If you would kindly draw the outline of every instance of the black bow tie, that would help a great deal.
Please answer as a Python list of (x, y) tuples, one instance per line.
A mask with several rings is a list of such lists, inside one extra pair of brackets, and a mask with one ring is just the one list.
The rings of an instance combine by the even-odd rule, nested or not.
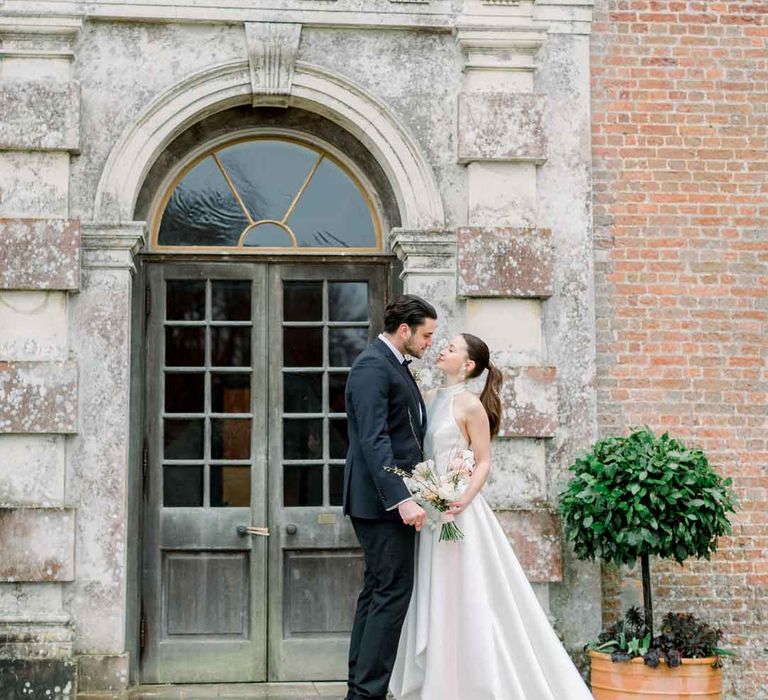
[(407, 370), (409, 366), (413, 361), (413, 360), (403, 359), (402, 364)]

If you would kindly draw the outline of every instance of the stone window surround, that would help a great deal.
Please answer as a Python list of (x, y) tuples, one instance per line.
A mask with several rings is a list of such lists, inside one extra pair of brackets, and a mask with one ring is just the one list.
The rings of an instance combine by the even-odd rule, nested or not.
[[(248, 108), (241, 109), (233, 108), (200, 122), (190, 131), (186, 131), (170, 144), (154, 164), (141, 189), (134, 218), (147, 221), (150, 229), (149, 241), (159, 226), (166, 195), (179, 181), (179, 176), (190, 163), (207, 151), (249, 138), (271, 137), (302, 142), (328, 153), (352, 173), (362, 189), (382, 230), (386, 232), (399, 223), (399, 213), (391, 187), (380, 166), (357, 140), (326, 119), (295, 109), (265, 110), (266, 118), (260, 123), (258, 113)], [(323, 253), (322, 249), (298, 249), (282, 251), (289, 254)], [(179, 252), (165, 250), (161, 252), (196, 253), (192, 247), (180, 246)], [(244, 249), (243, 254), (258, 254), (259, 249)], [(229, 248), (221, 251), (205, 251), (215, 254), (233, 252)]]

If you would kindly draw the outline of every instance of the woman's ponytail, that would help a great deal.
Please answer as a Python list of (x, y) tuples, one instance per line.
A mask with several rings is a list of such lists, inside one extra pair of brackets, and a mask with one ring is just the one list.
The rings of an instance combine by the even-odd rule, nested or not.
[(480, 396), (480, 400), (489, 418), (491, 437), (496, 436), (499, 432), (501, 421), (501, 401), (500, 392), (503, 380), (502, 372), (489, 361), (488, 370), (488, 374), (482, 391)]
[(468, 356), (475, 364), (475, 368), (467, 378), (478, 377), (484, 370), (488, 370), (486, 381), (480, 396), (480, 400), (489, 418), (491, 437), (497, 436), (501, 422), (501, 399), (500, 394), (503, 378), (501, 371), (490, 362), (490, 352), (486, 343), (476, 336), (468, 333), (461, 333), (467, 345)]

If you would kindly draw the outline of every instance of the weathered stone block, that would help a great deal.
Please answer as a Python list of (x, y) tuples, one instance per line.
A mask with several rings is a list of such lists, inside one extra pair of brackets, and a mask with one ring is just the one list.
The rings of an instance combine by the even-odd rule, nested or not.
[(0, 433), (76, 433), (77, 413), (77, 365), (73, 361), (61, 362), (20, 362), (16, 363), (0, 362)]
[(123, 691), (129, 686), (129, 657), (128, 653), (110, 655), (100, 654), (84, 654), (78, 656), (78, 692), (111, 691)]
[(501, 429), (499, 433), (500, 437), (553, 437), (557, 424), (557, 397), (556, 370), (552, 367), (507, 367), (501, 369), (504, 379), (501, 393), (502, 409)]
[(22, 81), (8, 80), (0, 81), (0, 114), (4, 115), (0, 123), (0, 150), (58, 150), (79, 151), (80, 111), (80, 88), (78, 83), (39, 79)]
[[(545, 356), (542, 332), (542, 303), (537, 299), (505, 298), (466, 298), (465, 309), (464, 330), (479, 336), (487, 343), (495, 363), (501, 366), (534, 366), (542, 364)], [(504, 323), (499, 323), (499, 319), (504, 319)]]
[(74, 577), (74, 546), (75, 528), (74, 519), (75, 511), (71, 508), (50, 508), (17, 507), (13, 508), (0, 508), (0, 550), (2, 554), (0, 561), (0, 581), (16, 582), (21, 581), (72, 581)]
[[(65, 484), (65, 437), (61, 435), (20, 435), (6, 434), (0, 436), (0, 504), (59, 505), (63, 503)], [(2, 599), (0, 595), (0, 609), (2, 609)]]
[(457, 233), (457, 270), (458, 276), (457, 289), (459, 296), (474, 297), (498, 297), (547, 298), (553, 294), (553, 272), (554, 262), (550, 230), (538, 228), (490, 227), (461, 227)]
[(79, 221), (71, 219), (0, 219), (0, 289), (31, 290), (76, 290), (79, 286), (79, 259), (81, 243)]
[[(59, 582), (25, 582), (27, 583), (0, 584), (6, 587), (13, 586), (20, 596), (46, 587), (55, 586), (59, 587), (58, 601), (54, 603), (53, 610), (32, 610), (24, 605), (20, 611), (3, 609), (0, 615), (0, 660), (44, 658), (49, 659), (72, 659), (74, 631), (69, 614), (56, 610), (60, 607), (61, 595)], [(40, 599), (32, 593), (36, 603)]]
[(0, 661), (0, 697), (12, 699), (19, 698), (45, 698), (51, 700), (61, 700), (67, 698), (74, 698), (76, 693), (76, 665), (73, 659), (5, 659)]
[(497, 517), (515, 552), (530, 582), (534, 583), (555, 582), (562, 580), (562, 545), (560, 519), (553, 513), (544, 509), (534, 509), (530, 510), (496, 511)]
[(466, 163), (477, 161), (523, 161), (541, 163), (546, 160), (546, 145), (543, 124), (544, 96), (530, 93), (479, 92), (460, 94), (458, 105), (458, 163)]
[(539, 507), (546, 502), (547, 494), (546, 444), (543, 440), (530, 438), (518, 438), (513, 441), (507, 440), (493, 440), (491, 446), (491, 473), (483, 489), (484, 498), (493, 509), (504, 510), (515, 510), (523, 508)]
[(537, 165), (533, 163), (520, 163), (477, 161), (467, 164), (467, 216), (466, 225), (476, 227), (492, 227), (499, 226), (525, 228), (536, 226), (539, 222), (537, 187)]
[(64, 151), (0, 151), (0, 179), (2, 195), (0, 199), (0, 218), (66, 218), (69, 213), (69, 180), (70, 154)]
[(62, 361), (67, 359), (69, 353), (68, 342), (68, 314), (67, 310), (68, 292), (43, 290), (21, 291), (0, 290), (0, 360), (11, 361)]

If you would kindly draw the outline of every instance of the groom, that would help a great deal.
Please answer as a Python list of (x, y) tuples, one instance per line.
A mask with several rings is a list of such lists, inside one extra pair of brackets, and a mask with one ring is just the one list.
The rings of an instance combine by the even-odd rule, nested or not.
[(411, 596), (413, 583), (415, 533), (425, 522), (426, 512), (413, 501), (402, 479), (384, 469), (393, 465), (409, 471), (422, 459), (422, 448), (426, 424), (426, 409), (415, 381), (411, 375), (405, 355), (421, 358), (432, 343), (437, 313), (429, 303), (415, 295), (402, 295), (386, 306), (383, 332), (357, 359), (350, 372), (346, 389), (346, 407), (348, 418), (349, 446), (345, 467), (343, 503), (365, 555), (364, 584), (358, 599), (350, 646), (347, 700), (385, 700), (402, 626)]

